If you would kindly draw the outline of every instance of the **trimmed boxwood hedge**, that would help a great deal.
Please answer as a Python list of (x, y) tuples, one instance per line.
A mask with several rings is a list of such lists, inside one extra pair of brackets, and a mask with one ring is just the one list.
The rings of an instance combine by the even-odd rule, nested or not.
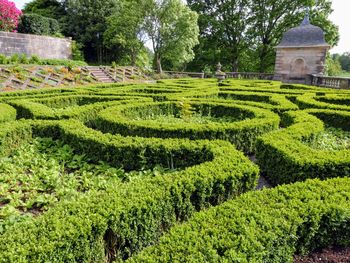
[(219, 92), (219, 97), (228, 100), (234, 100), (234, 103), (241, 103), (247, 105), (255, 106), (260, 107), (267, 109), (273, 110), (273, 111), (278, 113), (290, 110), (297, 110), (299, 109), (297, 105), (293, 103), (288, 99), (287, 99), (285, 95), (277, 94), (269, 94), (265, 92), (263, 93), (256, 92), (232, 91)]
[(80, 94), (71, 95), (70, 94), (63, 96), (47, 97), (41, 98), (9, 100), (8, 103), (18, 110), (18, 118), (33, 119), (53, 120), (75, 118), (85, 121), (96, 118), (98, 112), (106, 108), (125, 103), (139, 101), (153, 101), (152, 98), (131, 96), (104, 96)]
[[(338, 98), (333, 96), (327, 96), (323, 97), (323, 96), (319, 97), (315, 94), (311, 93), (307, 93), (297, 97), (296, 99), (296, 103), (303, 109), (314, 108), (324, 109), (343, 110), (350, 111), (350, 105), (347, 104), (348, 101), (350, 101), (349, 97)], [(342, 105), (337, 103), (342, 102), (340, 101), (344, 101)], [(324, 101), (329, 101), (327, 102)]]
[[(334, 179), (323, 182), (316, 180), (245, 195), (232, 199), (256, 187), (259, 168), (233, 146), (230, 142), (247, 153), (256, 153), (258, 164), (273, 184), (290, 183), (311, 178), (326, 178), (350, 175), (350, 151), (319, 151), (306, 146), (302, 141), (324, 130), (325, 124), (350, 131), (350, 111), (325, 110), (311, 104), (300, 105), (301, 97), (316, 98), (315, 102), (345, 108), (349, 92), (294, 85), (281, 85), (277, 82), (263, 81), (227, 80), (221, 83), (214, 79), (206, 80), (183, 79), (158, 81), (158, 83), (94, 85), (69, 89), (56, 89), (0, 93), (0, 112), (4, 122), (0, 127), (0, 157), (5, 157), (24, 142), (36, 137), (50, 137), (71, 145), (77, 153), (86, 155), (94, 162), (102, 161), (127, 171), (152, 168), (157, 165), (177, 171), (110, 185), (106, 191), (91, 191), (69, 200), (60, 201), (45, 212), (31, 219), (6, 225), (0, 236), (0, 262), (107, 262), (128, 260), (139, 262), (202, 262), (291, 262), (294, 253), (303, 253), (328, 245), (349, 245), (349, 179)], [(206, 124), (190, 123), (166, 124), (150, 120), (132, 119), (144, 110), (158, 112), (162, 107), (176, 113), (178, 103), (189, 103), (201, 114), (229, 120), (211, 121)], [(190, 219), (196, 212), (208, 208)], [(189, 219), (183, 226), (175, 226)], [(240, 121), (231, 122), (234, 116)], [(170, 234), (163, 234), (173, 227)], [(299, 105), (306, 110), (298, 110)]]
[(14, 108), (9, 105), (0, 103), (0, 123), (10, 121), (16, 120), (17, 113), (15, 108)]
[(334, 177), (343, 177), (350, 176), (350, 150), (341, 150), (337, 151), (323, 150), (316, 150), (302, 143), (302, 139), (306, 139), (324, 130), (324, 123), (319, 119), (312, 115), (320, 116), (327, 123), (336, 127), (349, 129), (350, 117), (350, 112), (326, 110), (317, 110), (313, 110), (289, 112), (284, 115), (282, 124), (285, 126), (291, 125), (285, 129), (269, 133), (258, 139), (257, 146), (257, 157), (258, 163), (262, 171), (269, 179), (273, 184), (290, 183), (301, 181), (312, 178), (319, 178), (324, 179)]
[(139, 113), (154, 111), (156, 112), (161, 110), (176, 111), (178, 102), (148, 103), (131, 103), (127, 105), (112, 107), (102, 111), (98, 116), (94, 124), (95, 127), (104, 132), (118, 133), (124, 135), (128, 135), (148, 137), (173, 138), (208, 139), (222, 139), (227, 140), (235, 144), (237, 148), (246, 152), (252, 152), (255, 146), (256, 138), (263, 134), (278, 128), (279, 124), (279, 116), (267, 110), (247, 106), (224, 103), (191, 101), (193, 102), (188, 102), (194, 107), (199, 107), (205, 112), (210, 112), (215, 116), (234, 116), (238, 114), (243, 114), (249, 118), (235, 122), (211, 123), (203, 124), (190, 122), (188, 123), (160, 123), (156, 121), (146, 120), (133, 120), (130, 116), (134, 112), (141, 112)]
[(88, 128), (75, 120), (65, 121), (18, 121), (0, 129), (1, 142), (7, 142), (1, 146), (2, 153), (6, 154), (23, 140), (36, 136), (48, 136), (59, 139), (73, 146), (78, 152), (86, 154), (96, 162), (103, 160), (117, 166), (122, 166), (128, 171), (158, 164), (175, 168), (182, 168), (182, 171), (114, 186), (104, 192), (91, 192), (71, 201), (62, 201), (41, 216), (29, 221), (17, 223), (5, 231), (0, 238), (0, 262), (101, 262), (105, 260), (105, 248), (111, 258), (125, 259), (149, 245), (154, 244), (162, 233), (177, 222), (189, 218), (194, 212), (211, 205), (216, 205), (243, 192), (254, 189), (257, 182), (258, 168), (254, 165), (228, 142), (220, 141), (203, 141), (147, 139), (117, 136), (102, 133)]
[(322, 181), (316, 180), (290, 185), (280, 186), (274, 189), (248, 193), (217, 207), (196, 214), (187, 223), (173, 228), (168, 234), (164, 235), (156, 245), (146, 249), (138, 255), (131, 258), (128, 262), (235, 262), (240, 263), (263, 262), (279, 262), (292, 263), (294, 254), (305, 254), (316, 249), (323, 248), (333, 245), (350, 246), (350, 178)]

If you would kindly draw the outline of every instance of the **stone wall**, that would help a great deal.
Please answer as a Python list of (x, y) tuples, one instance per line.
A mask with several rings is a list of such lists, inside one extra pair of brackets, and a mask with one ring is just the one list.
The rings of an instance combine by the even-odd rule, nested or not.
[(0, 32), (0, 53), (5, 55), (10, 56), (14, 54), (25, 54), (28, 56), (36, 55), (41, 58), (56, 59), (67, 59), (71, 58), (72, 54), (71, 49), (71, 39), (63, 38), (59, 38), (26, 34), (15, 33), (5, 32)]
[(280, 80), (284, 82), (297, 83), (310, 84), (311, 80), (309, 76), (312, 74), (321, 74), (324, 72), (324, 68), (326, 56), (329, 47), (324, 47), (294, 48), (277, 48), (277, 53), (275, 69), (275, 79)]

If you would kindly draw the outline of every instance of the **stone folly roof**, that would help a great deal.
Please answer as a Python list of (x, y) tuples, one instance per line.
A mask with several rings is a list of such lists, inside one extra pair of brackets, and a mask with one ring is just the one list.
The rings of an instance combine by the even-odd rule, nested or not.
[(309, 18), (306, 16), (300, 26), (291, 29), (284, 34), (281, 43), (276, 48), (303, 47), (326, 46), (330, 46), (326, 42), (323, 30), (319, 27), (310, 24)]

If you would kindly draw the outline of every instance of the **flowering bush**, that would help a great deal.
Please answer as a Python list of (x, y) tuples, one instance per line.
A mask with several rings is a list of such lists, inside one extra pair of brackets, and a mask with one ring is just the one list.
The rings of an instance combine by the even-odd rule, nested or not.
[(18, 8), (17, 10), (15, 3), (11, 1), (5, 0), (0, 0), (0, 31), (12, 31), (16, 30), (19, 22), (19, 18), (22, 13)]

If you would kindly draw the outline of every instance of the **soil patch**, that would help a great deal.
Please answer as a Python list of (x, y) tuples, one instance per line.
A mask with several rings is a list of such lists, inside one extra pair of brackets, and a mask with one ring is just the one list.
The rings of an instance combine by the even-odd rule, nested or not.
[(350, 263), (350, 247), (348, 248), (331, 248), (325, 249), (321, 251), (315, 252), (310, 255), (305, 257), (297, 256), (295, 258), (294, 263), (346, 263)]

